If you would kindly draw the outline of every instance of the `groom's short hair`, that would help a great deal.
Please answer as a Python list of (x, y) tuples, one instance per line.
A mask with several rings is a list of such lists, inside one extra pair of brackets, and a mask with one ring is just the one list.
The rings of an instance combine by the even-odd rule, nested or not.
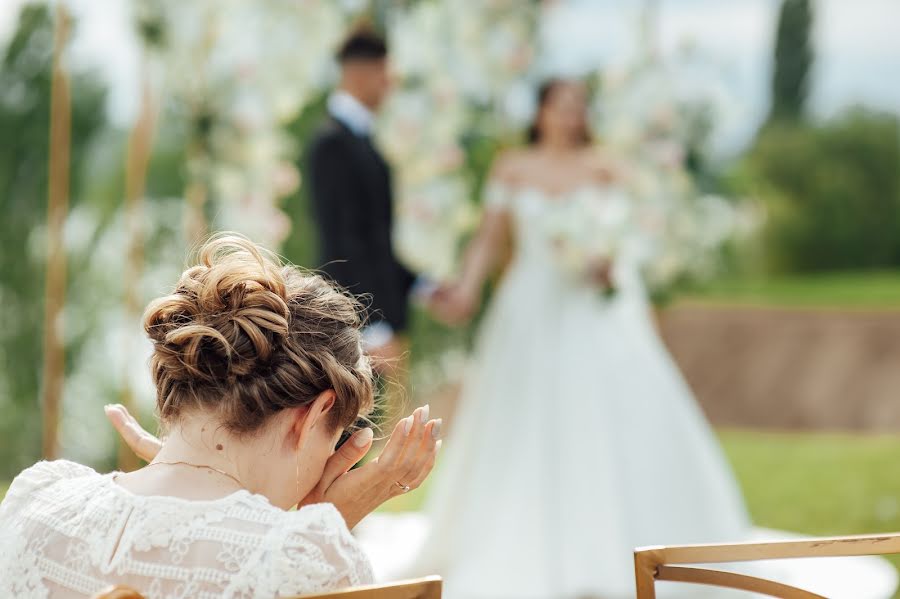
[(367, 61), (380, 60), (386, 58), (388, 51), (386, 41), (380, 35), (370, 28), (364, 27), (352, 31), (341, 44), (336, 54), (337, 61), (341, 64), (351, 61)]

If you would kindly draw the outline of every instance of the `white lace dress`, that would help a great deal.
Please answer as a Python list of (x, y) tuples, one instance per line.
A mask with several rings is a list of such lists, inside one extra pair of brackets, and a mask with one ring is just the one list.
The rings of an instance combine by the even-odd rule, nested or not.
[(88, 597), (111, 584), (126, 584), (139, 590), (149, 599), (276, 598), (370, 583), (373, 578), (369, 561), (349, 532), (341, 515), (331, 504), (311, 505), (290, 513), (271, 505), (265, 497), (242, 490), (217, 500), (197, 501), (161, 496), (138, 496), (114, 482), (115, 473), (102, 475), (85, 466), (63, 460), (37, 463), (15, 478), (0, 508), (0, 597), (69, 599)]

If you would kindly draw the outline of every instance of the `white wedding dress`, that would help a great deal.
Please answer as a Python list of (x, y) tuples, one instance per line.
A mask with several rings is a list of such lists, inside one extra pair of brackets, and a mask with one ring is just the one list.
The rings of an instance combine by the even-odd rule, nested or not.
[(151, 599), (274, 599), (371, 583), (371, 564), (349, 531), (341, 515), (332, 504), (311, 505), (289, 512), (271, 505), (265, 497), (242, 490), (219, 499), (197, 502), (173, 497), (136, 495), (115, 483), (116, 473), (102, 475), (85, 466), (63, 460), (39, 463), (17, 475), (0, 507), (0, 597), (23, 599), (87, 599), (112, 584), (127, 584)]
[[(375, 514), (356, 529), (379, 574), (391, 577), (437, 573), (443, 576), (448, 599), (616, 599), (634, 597), (632, 549), (645, 545), (741, 541), (754, 535), (738, 486), (711, 430), (657, 334), (639, 272), (638, 244), (624, 243), (615, 268), (616, 296), (608, 299), (561, 268), (545, 226), (555, 210), (585, 193), (604, 201), (602, 188), (584, 187), (553, 197), (535, 188), (514, 189), (491, 182), (486, 199), (488, 210), (508, 210), (514, 231), (515, 253), (484, 319), (473, 358), (430, 491), (424, 517)], [(829, 562), (827, 569), (807, 564), (777, 573), (782, 580), (810, 581), (811, 588), (823, 589), (819, 574), (829, 574), (825, 595), (859, 598), (889, 597), (896, 576), (886, 561), (858, 559)], [(869, 581), (842, 595), (834, 575), (837, 562), (838, 577)], [(678, 596), (701, 597), (696, 586)]]

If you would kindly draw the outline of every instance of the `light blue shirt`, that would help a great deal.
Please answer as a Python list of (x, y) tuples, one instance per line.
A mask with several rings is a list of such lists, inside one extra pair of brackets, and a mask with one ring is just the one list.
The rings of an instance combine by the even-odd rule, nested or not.
[(343, 123), (356, 135), (361, 137), (370, 135), (374, 122), (374, 115), (371, 110), (351, 94), (343, 90), (336, 90), (328, 97), (327, 106), (329, 114)]

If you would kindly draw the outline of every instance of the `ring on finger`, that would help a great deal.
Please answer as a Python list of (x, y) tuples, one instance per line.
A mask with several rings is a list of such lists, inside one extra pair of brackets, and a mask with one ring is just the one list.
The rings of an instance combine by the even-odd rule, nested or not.
[(408, 493), (411, 489), (412, 488), (408, 485), (404, 485), (398, 481), (394, 483), (400, 488), (402, 493)]

